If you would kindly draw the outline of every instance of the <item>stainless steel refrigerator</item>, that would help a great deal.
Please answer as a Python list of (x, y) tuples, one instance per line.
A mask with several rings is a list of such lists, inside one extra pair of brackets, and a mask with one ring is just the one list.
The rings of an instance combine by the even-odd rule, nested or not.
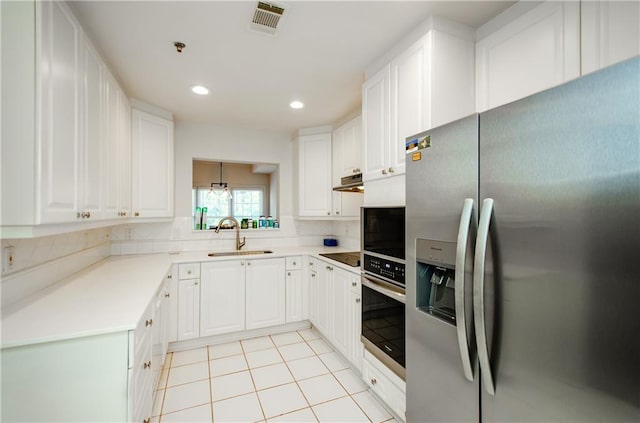
[(510, 104), (407, 138), (406, 211), (406, 348), (407, 422), (471, 422), (560, 421), (585, 422), (640, 421), (640, 58), (635, 58)]

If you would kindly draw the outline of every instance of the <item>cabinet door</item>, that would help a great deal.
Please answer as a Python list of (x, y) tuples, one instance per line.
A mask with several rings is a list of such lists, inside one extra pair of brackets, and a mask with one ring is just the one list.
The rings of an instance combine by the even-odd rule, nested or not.
[(246, 261), (246, 330), (285, 324), (285, 273), (284, 258), (276, 259), (252, 260)]
[(363, 181), (372, 180), (384, 177), (387, 173), (389, 132), (390, 108), (390, 95), (389, 91), (390, 79), (390, 67), (386, 66), (376, 74), (364, 82), (362, 95), (363, 101), (362, 128), (363, 142)]
[(318, 261), (317, 280), (317, 309), (316, 326), (321, 333), (326, 337), (331, 339), (332, 319), (332, 275), (333, 267), (323, 262)]
[(331, 195), (332, 191), (331, 180), (331, 134), (320, 134), (299, 137), (299, 164), (299, 199), (298, 212), (299, 216), (308, 217), (327, 216), (331, 214)]
[(286, 323), (296, 322), (303, 320), (303, 306), (304, 304), (303, 289), (302, 270), (288, 270), (286, 274), (286, 297), (285, 301), (286, 315), (285, 319)]
[(240, 260), (204, 263), (201, 266), (201, 279), (202, 283), (200, 301), (200, 336), (206, 336), (244, 330), (245, 326), (245, 260)]
[(342, 177), (354, 174), (361, 173), (362, 161), (362, 118), (358, 116), (335, 130), (333, 133), (332, 148), (333, 186), (340, 185)]
[(119, 110), (118, 92), (119, 90), (117, 82), (109, 72), (105, 70), (104, 86), (104, 119), (105, 125), (103, 133), (105, 138), (104, 173), (104, 184), (103, 193), (104, 215), (105, 219), (110, 219), (121, 217), (119, 205), (120, 169), (120, 160), (119, 155), (120, 147), (118, 130)]
[(318, 276), (316, 271), (310, 271), (309, 274), (309, 319), (312, 324), (317, 327), (318, 325), (318, 309), (319, 287), (319, 281)]
[(82, 184), (79, 210), (93, 220), (102, 218), (102, 189), (103, 145), (103, 63), (99, 56), (86, 38), (83, 44), (83, 64), (84, 74), (83, 85), (82, 118), (84, 122), (81, 153), (81, 176)]
[(132, 203), (132, 146), (131, 123), (131, 108), (128, 99), (122, 90), (118, 90), (118, 120), (117, 124), (118, 138), (118, 161), (119, 165), (118, 196), (118, 213), (120, 217), (127, 217), (131, 216)]
[(358, 370), (362, 371), (362, 364), (364, 349), (361, 339), (361, 313), (362, 309), (361, 300), (361, 294), (350, 290), (349, 295), (349, 303), (347, 320), (349, 325), (349, 332), (348, 336), (349, 340), (349, 351), (348, 356), (351, 362), (355, 365)]
[(481, 112), (552, 87), (579, 76), (580, 72), (580, 24), (579, 20), (580, 2), (544, 2), (486, 37), (478, 41), (476, 47), (477, 73), (477, 110)]
[(635, 1), (588, 1), (581, 3), (581, 45), (582, 75), (586, 74), (640, 54), (640, 3)]
[(330, 302), (333, 310), (332, 317), (331, 341), (345, 357), (349, 356), (350, 335), (351, 333), (350, 325), (349, 300), (350, 285), (351, 280), (350, 273), (344, 270), (335, 267), (331, 272), (333, 277)]
[(173, 122), (133, 109), (132, 114), (132, 152), (133, 172), (132, 176), (133, 206), (134, 217), (171, 217), (173, 213)]
[(199, 322), (200, 314), (200, 279), (190, 279), (188, 280), (180, 280), (178, 283), (178, 333), (177, 337), (178, 341), (196, 338), (200, 336)]
[(405, 152), (406, 138), (428, 129), (428, 101), (429, 95), (426, 82), (425, 84), (428, 52), (428, 40), (431, 35), (426, 35), (390, 63), (391, 78), (390, 90), (391, 106), (389, 157), (387, 171), (391, 174), (405, 174)]
[(41, 165), (40, 184), (40, 223), (72, 222), (78, 220), (78, 214), (80, 179), (79, 163), (80, 109), (79, 105), (81, 84), (80, 73), (80, 28), (64, 4), (60, 2), (42, 2), (41, 29), (39, 43), (41, 49), (40, 78), (40, 98), (41, 112), (38, 133)]

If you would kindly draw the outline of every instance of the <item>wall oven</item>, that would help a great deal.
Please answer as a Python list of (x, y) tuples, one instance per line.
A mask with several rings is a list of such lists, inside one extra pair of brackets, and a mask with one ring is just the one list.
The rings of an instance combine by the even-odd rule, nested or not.
[(362, 250), (361, 254), (362, 282), (362, 341), (366, 349), (399, 376), (405, 380), (405, 213), (404, 207), (362, 207), (361, 212), (361, 234)]

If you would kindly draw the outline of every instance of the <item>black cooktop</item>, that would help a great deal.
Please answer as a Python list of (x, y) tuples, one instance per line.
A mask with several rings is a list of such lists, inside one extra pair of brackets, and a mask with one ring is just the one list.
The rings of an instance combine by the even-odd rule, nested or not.
[(348, 265), (354, 267), (360, 266), (360, 251), (352, 252), (328, 253), (323, 253), (319, 254), (319, 255)]

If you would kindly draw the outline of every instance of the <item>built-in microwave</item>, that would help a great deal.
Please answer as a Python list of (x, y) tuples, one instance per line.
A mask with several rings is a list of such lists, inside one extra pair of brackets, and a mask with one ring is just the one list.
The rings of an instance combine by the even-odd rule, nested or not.
[(405, 207), (362, 207), (361, 212), (361, 238), (362, 252), (361, 265), (364, 272), (404, 289), (405, 285)]

